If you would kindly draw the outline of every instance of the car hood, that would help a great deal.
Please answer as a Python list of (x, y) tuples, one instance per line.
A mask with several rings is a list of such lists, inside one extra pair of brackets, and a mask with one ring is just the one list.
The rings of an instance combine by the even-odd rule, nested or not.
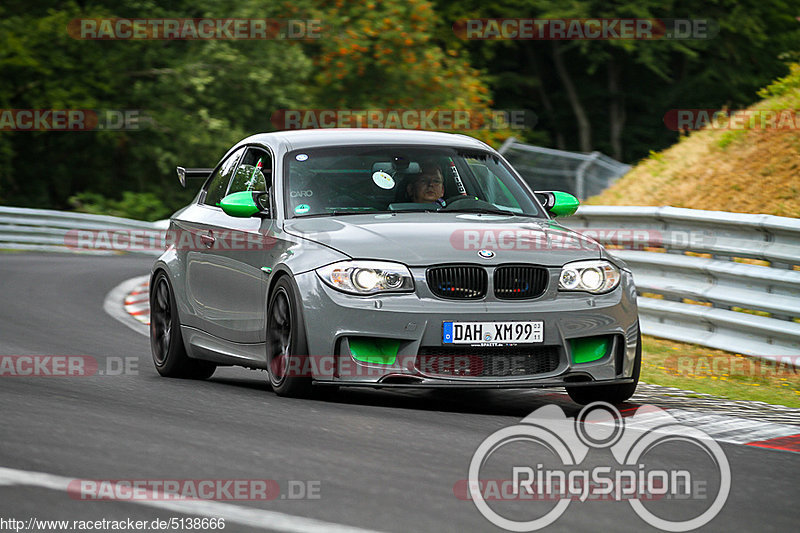
[[(495, 264), (519, 262), (551, 266), (560, 266), (570, 261), (602, 258), (602, 247), (595, 241), (557, 224), (551, 220), (512, 216), (465, 213), (398, 213), (391, 214), (352, 215), (332, 217), (314, 217), (291, 219), (285, 222), (285, 231), (296, 236), (311, 240), (341, 252), (353, 258), (396, 261), (411, 266), (426, 266), (430, 264), (460, 262)], [(494, 253), (486, 253), (478, 254), (483, 249)]]

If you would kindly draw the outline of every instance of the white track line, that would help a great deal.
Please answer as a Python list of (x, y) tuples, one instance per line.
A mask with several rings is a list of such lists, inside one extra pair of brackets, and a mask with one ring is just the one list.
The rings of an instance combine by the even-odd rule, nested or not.
[[(272, 511), (240, 506), (211, 500), (193, 501), (127, 500), (120, 501), (187, 514), (212, 518), (222, 518), (226, 521), (256, 528), (291, 533), (317, 532), (352, 533), (377, 533), (375, 531)], [(66, 493), (69, 485), (74, 479), (50, 474), (0, 467), (0, 485), (17, 485), (32, 486), (59, 491)]]

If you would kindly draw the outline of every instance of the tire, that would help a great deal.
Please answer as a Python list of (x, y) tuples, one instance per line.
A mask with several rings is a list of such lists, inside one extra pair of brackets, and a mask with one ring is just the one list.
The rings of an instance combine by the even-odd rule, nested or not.
[(160, 271), (153, 280), (150, 289), (150, 333), (151, 351), (156, 369), (161, 376), (176, 378), (206, 379), (212, 376), (216, 369), (216, 365), (210, 362), (189, 358), (186, 352), (182, 336), (176, 302), (170, 281), (164, 272)]
[(309, 397), (312, 391), (312, 378), (304, 372), (308, 351), (302, 311), (293, 284), (287, 275), (278, 280), (270, 296), (267, 314), (266, 349), (267, 353), (268, 373), (270, 384), (277, 395), (289, 397)]
[(586, 405), (598, 401), (603, 401), (614, 405), (623, 403), (632, 397), (637, 387), (640, 373), (642, 352), (641, 330), (637, 336), (637, 345), (632, 378), (635, 380), (631, 383), (602, 385), (575, 387), (566, 387), (567, 393), (573, 401), (579, 404)]

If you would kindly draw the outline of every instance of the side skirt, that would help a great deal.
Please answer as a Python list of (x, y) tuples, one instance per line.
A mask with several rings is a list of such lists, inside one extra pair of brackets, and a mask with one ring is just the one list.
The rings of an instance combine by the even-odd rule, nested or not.
[(242, 344), (230, 341), (214, 336), (196, 328), (188, 326), (181, 326), (181, 330), (188, 356), (193, 358), (205, 360), (222, 365), (233, 365), (254, 368), (267, 368), (265, 343)]

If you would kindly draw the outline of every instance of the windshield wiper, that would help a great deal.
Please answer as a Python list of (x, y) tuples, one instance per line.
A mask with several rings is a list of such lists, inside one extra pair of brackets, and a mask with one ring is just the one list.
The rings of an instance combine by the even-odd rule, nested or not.
[(367, 210), (347, 208), (342, 208), (338, 209), (333, 209), (322, 215), (325, 216), (357, 215), (364, 214), (368, 215), (379, 214), (383, 214), (390, 213), (390, 211), (380, 210)]
[(449, 209), (441, 209), (437, 211), (439, 212), (446, 213), (450, 212), (451, 213), (461, 212), (462, 213), (475, 213), (507, 215), (516, 216), (534, 216), (532, 215), (528, 215), (505, 210), (475, 207), (471, 208)]

